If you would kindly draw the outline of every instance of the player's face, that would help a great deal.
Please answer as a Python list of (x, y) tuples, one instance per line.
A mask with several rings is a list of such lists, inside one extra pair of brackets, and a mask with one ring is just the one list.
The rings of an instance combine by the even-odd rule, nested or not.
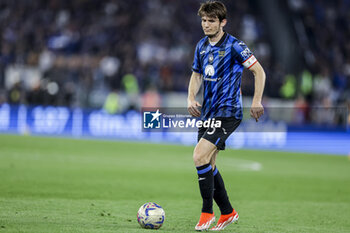
[(220, 22), (218, 17), (212, 18), (214, 17), (203, 16), (201, 19), (201, 24), (205, 35), (209, 37), (214, 37), (218, 35), (221, 32), (222, 28), (225, 25), (222, 25), (222, 22)]

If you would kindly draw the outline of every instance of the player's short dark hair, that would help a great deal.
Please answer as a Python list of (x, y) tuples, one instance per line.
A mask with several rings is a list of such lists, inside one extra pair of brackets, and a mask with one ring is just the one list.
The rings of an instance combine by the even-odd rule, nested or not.
[(208, 1), (201, 4), (199, 9), (198, 11), (198, 15), (201, 17), (206, 16), (212, 18), (216, 18), (217, 16), (220, 22), (224, 19), (226, 19), (227, 10), (225, 6), (222, 2), (218, 1)]

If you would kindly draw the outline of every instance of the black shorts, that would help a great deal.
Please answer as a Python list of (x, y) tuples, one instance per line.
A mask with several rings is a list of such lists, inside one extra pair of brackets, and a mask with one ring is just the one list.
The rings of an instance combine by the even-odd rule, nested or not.
[(214, 119), (217, 120), (221, 120), (221, 127), (219, 128), (213, 128), (209, 127), (209, 128), (202, 127), (198, 129), (198, 143), (201, 138), (205, 138), (207, 140), (211, 142), (216, 146), (218, 150), (225, 150), (225, 142), (230, 135), (234, 132), (241, 122), (241, 120), (234, 117), (218, 117)]

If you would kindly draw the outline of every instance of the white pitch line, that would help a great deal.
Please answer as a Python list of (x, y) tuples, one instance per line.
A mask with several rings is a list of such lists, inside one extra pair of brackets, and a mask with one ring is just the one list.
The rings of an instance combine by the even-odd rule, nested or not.
[(220, 158), (224, 160), (225, 160), (223, 165), (219, 165), (222, 166), (227, 166), (232, 167), (238, 170), (245, 171), (258, 171), (262, 170), (262, 164), (258, 162), (254, 161), (246, 160), (242, 159), (230, 158), (226, 157), (223, 159), (223, 156), (222, 158)]

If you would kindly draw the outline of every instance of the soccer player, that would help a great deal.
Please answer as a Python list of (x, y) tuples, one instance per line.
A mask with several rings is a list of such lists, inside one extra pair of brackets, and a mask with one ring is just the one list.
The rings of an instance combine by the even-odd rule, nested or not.
[[(257, 121), (264, 112), (264, 109), (261, 103), (263, 91), (265, 83), (265, 72), (255, 57), (246, 45), (241, 41), (224, 31), (223, 28), (227, 23), (226, 14), (227, 10), (223, 3), (216, 1), (209, 1), (201, 4), (198, 14), (201, 18), (201, 25), (205, 35), (196, 46), (192, 68), (192, 73), (189, 85), (188, 94), (188, 110), (191, 115), (195, 117), (201, 117), (201, 121), (210, 119), (221, 120), (221, 127), (217, 128), (198, 128), (198, 142), (193, 153), (193, 159), (197, 169), (200, 192), (203, 200), (202, 211), (198, 224), (195, 226), (195, 230), (201, 231), (209, 229), (211, 224), (215, 221), (215, 216), (212, 209), (214, 199), (221, 211), (221, 215), (216, 225), (211, 230), (218, 231), (223, 229), (228, 225), (238, 220), (238, 214), (231, 205), (225, 188), (223, 180), (215, 164), (218, 152), (225, 149), (225, 141), (233, 131), (237, 128), (241, 121), (242, 117), (242, 112), (241, 93), (240, 88), (243, 69), (246, 68), (253, 72), (255, 80), (255, 90), (250, 115)], [(202, 106), (194, 99), (201, 85), (204, 87), (204, 96)]]

